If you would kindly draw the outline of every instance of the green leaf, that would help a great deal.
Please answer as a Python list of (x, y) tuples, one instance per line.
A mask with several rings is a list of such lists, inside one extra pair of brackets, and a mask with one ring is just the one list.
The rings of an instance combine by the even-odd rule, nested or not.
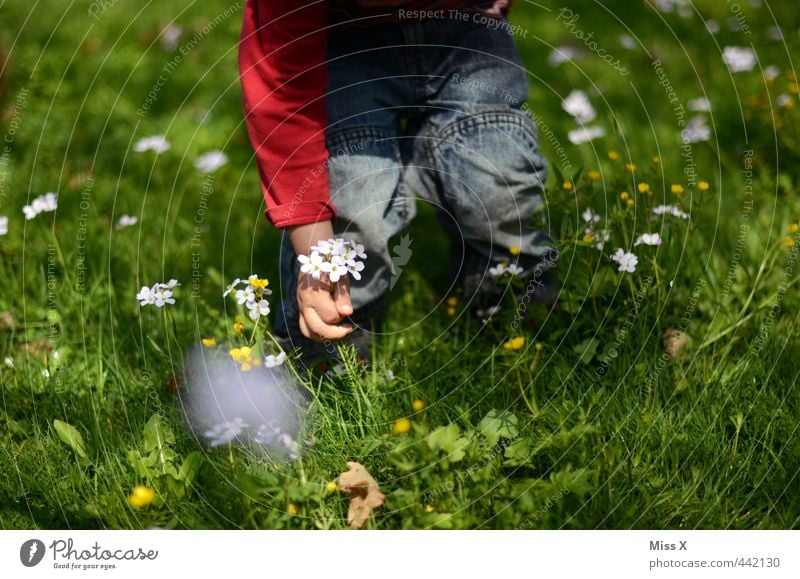
[(203, 456), (199, 451), (195, 451), (186, 456), (179, 470), (177, 479), (182, 481), (185, 487), (189, 487), (198, 473), (203, 461)]
[(579, 361), (584, 364), (589, 364), (595, 356), (597, 349), (600, 344), (600, 340), (596, 338), (587, 338), (573, 348), (574, 353), (580, 354)]
[(519, 432), (517, 427), (518, 421), (516, 417), (510, 412), (503, 410), (492, 409), (487, 414), (479, 423), (478, 428), (483, 435), (493, 444), (497, 442), (501, 437), (511, 439), (515, 438)]
[(65, 422), (58, 420), (54, 420), (53, 425), (60, 439), (65, 443), (72, 448), (74, 452), (84, 459), (88, 458), (85, 448), (85, 444), (82, 436), (76, 428)]
[(151, 473), (148, 467), (153, 465), (148, 465), (146, 461), (142, 458), (139, 452), (135, 450), (129, 450), (127, 453), (127, 458), (129, 463), (136, 473), (137, 477), (142, 478), (147, 480), (151, 480)]
[(527, 438), (523, 438), (514, 442), (507, 447), (504, 452), (507, 466), (520, 466), (528, 463), (535, 453), (532, 441)]
[(153, 414), (144, 427), (144, 449), (146, 453), (163, 448), (166, 445), (175, 443), (175, 436), (168, 428), (159, 414)]
[(468, 439), (460, 436), (460, 428), (455, 424), (451, 424), (447, 426), (438, 428), (431, 433), (427, 439), (428, 446), (433, 450), (444, 450), (448, 455), (448, 459), (452, 462), (456, 462), (464, 458), (465, 454), (464, 448), (469, 443)]

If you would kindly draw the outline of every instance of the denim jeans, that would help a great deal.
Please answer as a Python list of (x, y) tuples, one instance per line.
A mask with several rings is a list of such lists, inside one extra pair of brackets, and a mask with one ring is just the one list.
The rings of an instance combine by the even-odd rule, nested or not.
[[(464, 18), (450, 17), (383, 25), (364, 29), (330, 30), (328, 44), (327, 140), (331, 197), (338, 213), (334, 226), (337, 235), (364, 243), (368, 257), (361, 281), (351, 280), (351, 298), (356, 309), (372, 302), (388, 290), (407, 255), (391, 254), (388, 240), (402, 231), (415, 215), (415, 196), (437, 206), (443, 226), (457, 242), (483, 255), (490, 262), (513, 262), (530, 271), (551, 248), (540, 210), (547, 166), (539, 151), (536, 125), (521, 107), (528, 98), (527, 76), (511, 35), (501, 26), (491, 27), (473, 20), (471, 14), (463, 13)], [(295, 300), (297, 263), (288, 240), (284, 239), (282, 254), (282, 275), (286, 300)], [(511, 255), (510, 247), (519, 247), (519, 255)]]

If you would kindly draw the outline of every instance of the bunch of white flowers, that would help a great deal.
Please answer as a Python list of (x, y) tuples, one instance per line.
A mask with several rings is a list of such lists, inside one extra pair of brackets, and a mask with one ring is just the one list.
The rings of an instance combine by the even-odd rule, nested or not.
[(176, 287), (181, 285), (177, 280), (172, 279), (167, 283), (157, 283), (150, 287), (144, 285), (135, 297), (140, 302), (140, 306), (153, 305), (160, 308), (166, 305), (175, 303), (172, 290)]
[(685, 219), (689, 219), (689, 215), (683, 211), (675, 205), (659, 205), (652, 209), (654, 215), (661, 215), (668, 214), (680, 218)]
[(163, 135), (155, 135), (143, 138), (137, 141), (134, 146), (134, 151), (141, 153), (148, 151), (152, 151), (158, 154), (165, 152), (170, 149), (170, 144)]
[(522, 274), (524, 270), (523, 268), (516, 264), (497, 263), (496, 266), (489, 268), (489, 273), (496, 278), (500, 278), (506, 275), (514, 276), (518, 276)]
[(631, 273), (635, 272), (638, 261), (638, 257), (633, 253), (624, 251), (622, 248), (618, 248), (611, 258), (614, 261), (619, 265), (618, 271)]
[[(247, 308), (249, 317), (254, 321), (261, 317), (265, 317), (269, 315), (270, 311), (269, 303), (264, 297), (271, 295), (272, 291), (267, 288), (269, 281), (266, 279), (262, 279), (255, 275), (250, 275), (247, 280), (235, 279), (227, 288), (222, 297), (226, 297), (233, 291), (238, 304), (243, 304)], [(245, 286), (241, 289), (237, 289), (241, 285)]]
[(29, 205), (23, 206), (23, 212), (27, 220), (30, 220), (36, 217), (39, 213), (46, 212), (51, 212), (57, 210), (57, 198), (56, 193), (50, 192), (38, 197)]
[(593, 242), (595, 248), (602, 251), (606, 241), (609, 241), (610, 235), (607, 229), (595, 230), (595, 226), (602, 220), (602, 215), (596, 212), (591, 208), (586, 208), (581, 215), (583, 220), (586, 222), (587, 226), (584, 231), (585, 236), (591, 237), (591, 242)]
[(311, 246), (311, 256), (299, 255), (298, 260), (301, 264), (300, 272), (308, 273), (315, 279), (320, 279), (324, 273), (332, 284), (349, 274), (358, 281), (365, 266), (362, 260), (367, 258), (364, 246), (354, 241), (346, 241), (340, 238), (317, 241), (317, 245)]

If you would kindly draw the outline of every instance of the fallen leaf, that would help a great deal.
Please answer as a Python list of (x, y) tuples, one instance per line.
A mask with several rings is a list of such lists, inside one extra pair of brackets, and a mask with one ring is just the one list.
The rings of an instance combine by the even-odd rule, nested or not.
[(46, 355), (52, 351), (52, 345), (48, 339), (44, 338), (39, 339), (24, 343), (20, 346), (20, 350), (33, 356)]
[(686, 345), (688, 341), (687, 335), (674, 326), (670, 326), (665, 331), (662, 337), (662, 345), (667, 355), (672, 359), (677, 358), (681, 351)]
[(384, 504), (385, 496), (380, 490), (378, 484), (362, 464), (355, 462), (348, 462), (349, 471), (340, 474), (338, 485), (340, 491), (351, 496), (347, 519), (350, 528), (356, 529), (363, 528), (366, 524), (373, 510)]
[(2, 311), (4, 312), (0, 312), (0, 330), (13, 329), (14, 325), (14, 321), (13, 317), (10, 312), (6, 311)]

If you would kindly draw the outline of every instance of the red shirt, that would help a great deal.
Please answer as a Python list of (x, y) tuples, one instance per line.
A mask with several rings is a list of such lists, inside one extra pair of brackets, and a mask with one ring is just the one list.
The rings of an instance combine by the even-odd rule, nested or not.
[(239, 48), (239, 70), (243, 90), (245, 118), (250, 139), (254, 148), (266, 205), (266, 216), (277, 228), (334, 219), (336, 210), (330, 199), (325, 138), (327, 119), (324, 96), (327, 86), (325, 56), (327, 35), (326, 28), (330, 21), (346, 24), (349, 19), (358, 19), (359, 25), (386, 21), (386, 14), (394, 9), (417, 10), (467, 9), (478, 10), (492, 16), (501, 16), (507, 11), (509, 0), (485, 1), (328, 0), (304, 1), (300, 0), (246, 0), (243, 25)]

